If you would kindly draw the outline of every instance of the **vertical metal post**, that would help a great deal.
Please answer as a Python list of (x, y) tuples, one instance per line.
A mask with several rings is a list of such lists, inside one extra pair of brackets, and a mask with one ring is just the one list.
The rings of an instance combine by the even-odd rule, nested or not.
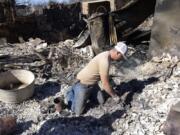
[(92, 47), (95, 53), (97, 54), (99, 53), (106, 48), (107, 45), (109, 45), (109, 31), (107, 27), (105, 25), (108, 21), (104, 15), (99, 15), (95, 17), (89, 19), (88, 23), (89, 31), (90, 29), (90, 34), (92, 45)]

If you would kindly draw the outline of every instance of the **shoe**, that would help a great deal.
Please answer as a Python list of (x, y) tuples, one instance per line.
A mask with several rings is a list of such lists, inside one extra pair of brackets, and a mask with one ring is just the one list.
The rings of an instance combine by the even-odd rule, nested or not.
[(58, 97), (54, 99), (54, 103), (56, 111), (60, 113), (64, 108), (65, 110), (66, 105), (65, 107), (64, 100), (60, 97)]

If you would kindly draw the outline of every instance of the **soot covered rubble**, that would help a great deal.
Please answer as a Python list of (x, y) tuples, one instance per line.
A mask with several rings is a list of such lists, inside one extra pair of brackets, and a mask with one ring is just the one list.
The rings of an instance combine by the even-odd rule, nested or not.
[(49, 45), (41, 39), (35, 38), (37, 39), (31, 39), (27, 42), (14, 44), (5, 43), (0, 45), (0, 71), (6, 71), (12, 69), (27, 69), (33, 72), (36, 77), (34, 96), (30, 99), (19, 104), (6, 104), (0, 101), (0, 116), (4, 116), (9, 115), (17, 117), (17, 131), (13, 134), (30, 135), (28, 134), (43, 135), (84, 135), (88, 134), (123, 135), (163, 135), (162, 128), (172, 104), (174, 104), (180, 101), (180, 92), (178, 91), (180, 87), (180, 63), (178, 57), (173, 57), (167, 54), (149, 59), (146, 56), (148, 49), (148, 44), (142, 44), (135, 46), (129, 45), (128, 61), (113, 63), (110, 73), (114, 84), (113, 86), (121, 97), (121, 102), (118, 104), (114, 103), (110, 97), (103, 106), (90, 105), (86, 113), (79, 117), (76, 117), (67, 111), (63, 114), (60, 114), (55, 111), (53, 104), (53, 100), (55, 97), (62, 96), (74, 79), (77, 73), (94, 55), (90, 46), (79, 49), (73, 48), (74, 40), (69, 40)]

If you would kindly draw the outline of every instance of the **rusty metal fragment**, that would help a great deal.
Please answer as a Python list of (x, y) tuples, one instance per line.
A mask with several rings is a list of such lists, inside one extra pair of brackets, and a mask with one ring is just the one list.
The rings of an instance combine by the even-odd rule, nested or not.
[(149, 52), (152, 56), (160, 55), (165, 52), (166, 53), (170, 53), (171, 55), (175, 55), (180, 56), (180, 52), (179, 54), (180, 48), (180, 22), (180, 17), (178, 13), (180, 12), (180, 1), (178, 0), (160, 0), (162, 1), (157, 1), (155, 14), (153, 28), (152, 27), (151, 43), (150, 47)]

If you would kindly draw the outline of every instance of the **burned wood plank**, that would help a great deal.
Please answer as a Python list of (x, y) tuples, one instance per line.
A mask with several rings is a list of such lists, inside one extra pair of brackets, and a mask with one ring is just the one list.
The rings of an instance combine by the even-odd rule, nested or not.
[(85, 43), (86, 45), (86, 40), (88, 43), (87, 39), (88, 40), (89, 37), (90, 39), (90, 32), (87, 28), (86, 30), (82, 31), (82, 33), (80, 33), (80, 35), (78, 37), (77, 41), (76, 41), (74, 46), (72, 47), (78, 48), (84, 46)]

